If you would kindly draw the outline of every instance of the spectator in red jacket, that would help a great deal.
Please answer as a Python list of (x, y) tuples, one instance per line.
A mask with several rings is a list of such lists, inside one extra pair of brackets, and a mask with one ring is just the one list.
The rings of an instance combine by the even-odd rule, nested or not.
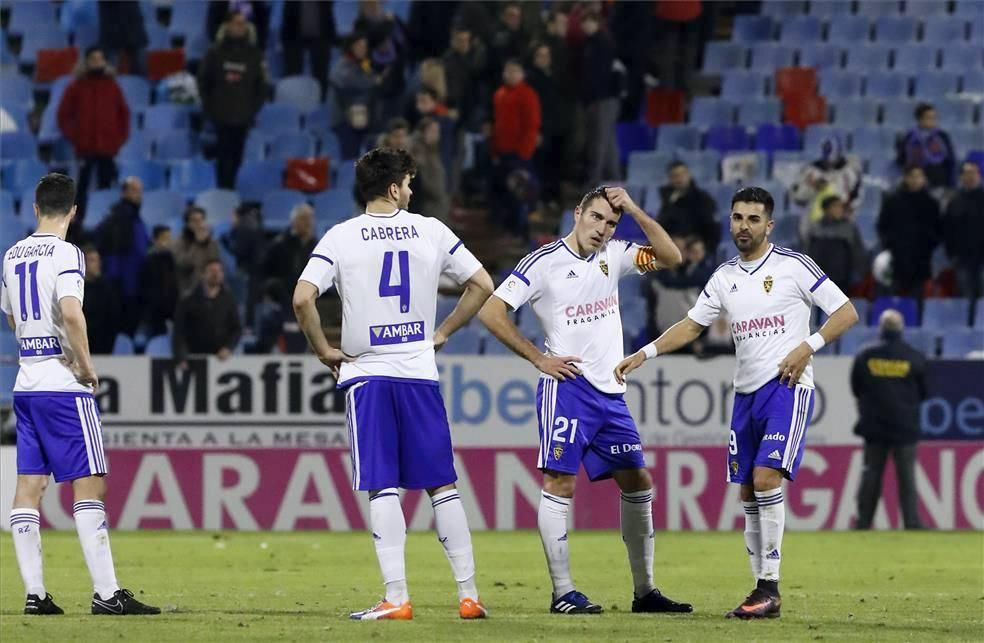
[(495, 156), (502, 157), (513, 155), (527, 162), (531, 159), (537, 146), (541, 128), (541, 118), (540, 101), (535, 91), (525, 81), (525, 74), (522, 66), (517, 60), (509, 60), (503, 70), (503, 85), (494, 93), (493, 102), (494, 119), (492, 148)]
[(124, 96), (107, 65), (103, 50), (98, 47), (91, 47), (86, 52), (83, 64), (78, 71), (77, 76), (66, 88), (58, 108), (57, 116), (59, 128), (67, 139), (71, 142), (80, 161), (77, 200), (79, 210), (77, 223), (81, 223), (86, 201), (86, 194), (91, 174), (95, 169), (98, 189), (109, 189), (116, 180), (117, 169), (113, 158), (128, 138), (130, 113)]

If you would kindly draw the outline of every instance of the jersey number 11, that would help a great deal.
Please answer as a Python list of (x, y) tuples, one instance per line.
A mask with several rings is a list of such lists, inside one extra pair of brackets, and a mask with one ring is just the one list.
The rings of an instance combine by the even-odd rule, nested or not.
[(33, 311), (33, 320), (41, 320), (41, 314), (37, 278), (38, 261), (29, 263), (23, 262), (16, 265), (14, 271), (19, 279), (19, 298), (21, 313), (21, 321), (27, 321), (28, 317), (26, 298), (26, 283), (29, 271), (31, 296), (31, 304)]

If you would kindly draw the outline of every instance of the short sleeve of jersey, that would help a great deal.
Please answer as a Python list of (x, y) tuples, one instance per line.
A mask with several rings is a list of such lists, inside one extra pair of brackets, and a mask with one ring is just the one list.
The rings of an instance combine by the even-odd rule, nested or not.
[(695, 304), (688, 313), (688, 317), (697, 323), (706, 327), (711, 325), (717, 318), (721, 311), (721, 299), (717, 287), (718, 276), (716, 272), (710, 278), (705, 286), (700, 293)]
[(808, 301), (822, 309), (825, 314), (829, 315), (846, 303), (849, 299), (837, 285), (833, 283), (814, 261), (806, 255), (797, 256), (798, 264), (795, 269), (796, 281)]
[(54, 254), (56, 274), (55, 287), (56, 301), (66, 297), (76, 297), (80, 302), (84, 302), (84, 283), (85, 269), (82, 251), (74, 245), (66, 243), (58, 245)]
[(483, 266), (464, 245), (462, 241), (443, 223), (435, 219), (433, 224), (439, 248), (442, 258), (442, 274), (446, 274), (453, 278), (458, 284), (464, 283), (478, 272)]
[(503, 300), (514, 310), (519, 308), (533, 298), (539, 286), (539, 266), (543, 262), (533, 259), (537, 253), (533, 253), (522, 260), (507, 278), (503, 281), (493, 294)]
[(331, 229), (329, 230), (316, 246), (298, 280), (308, 282), (316, 286), (320, 296), (334, 285), (337, 274), (336, 262), (338, 259)]
[(642, 274), (658, 270), (658, 265), (655, 254), (651, 246), (644, 246), (624, 240), (610, 240), (610, 244), (618, 255), (618, 273), (620, 277), (636, 274)]
[(6, 314), (13, 314), (12, 305), (11, 306), (9, 291), (6, 285), (5, 276), (2, 282), (0, 282), (0, 311)]

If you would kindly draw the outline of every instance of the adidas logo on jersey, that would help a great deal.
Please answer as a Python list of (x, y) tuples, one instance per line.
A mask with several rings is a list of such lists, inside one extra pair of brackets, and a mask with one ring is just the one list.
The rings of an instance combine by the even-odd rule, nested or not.
[(578, 277), (578, 276), (572, 269), (567, 275), (567, 279), (579, 278)]
[(737, 285), (733, 283), (733, 284), (730, 290), (730, 293), (734, 293), (737, 292)]
[(771, 459), (775, 459), (780, 460), (783, 458), (777, 449), (771, 452), (768, 456)]

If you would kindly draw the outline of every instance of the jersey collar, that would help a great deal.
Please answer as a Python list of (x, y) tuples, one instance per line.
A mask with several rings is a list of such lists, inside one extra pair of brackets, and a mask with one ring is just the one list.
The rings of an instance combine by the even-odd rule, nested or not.
[(739, 268), (750, 275), (751, 275), (758, 271), (766, 262), (773, 252), (775, 247), (775, 244), (770, 244), (769, 250), (761, 261), (754, 268), (750, 269), (743, 266), (740, 257), (737, 264)]
[(593, 253), (586, 258), (581, 256), (570, 247), (567, 242), (565, 238), (561, 238), (561, 242), (564, 248), (573, 256), (577, 259), (583, 261), (590, 263), (596, 255), (598, 253)]
[(399, 214), (404, 210), (400, 209), (396, 209), (393, 213), (389, 214), (383, 214), (364, 212), (365, 215), (374, 218), (393, 218)]

